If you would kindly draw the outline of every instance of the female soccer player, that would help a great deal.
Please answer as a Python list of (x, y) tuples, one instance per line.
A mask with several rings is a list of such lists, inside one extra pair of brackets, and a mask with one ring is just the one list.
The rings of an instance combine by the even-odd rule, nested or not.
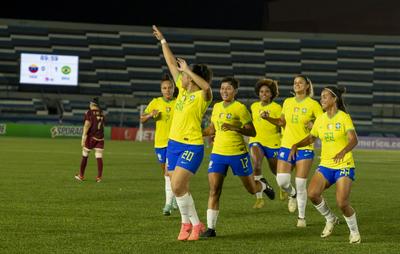
[[(280, 128), (262, 118), (261, 115), (264, 111), (269, 113), (270, 117), (275, 118), (280, 118), (282, 109), (280, 105), (273, 101), (279, 94), (277, 81), (270, 79), (263, 78), (258, 80), (255, 86), (255, 91), (260, 100), (251, 104), (251, 111), (254, 125), (257, 135), (254, 137), (250, 137), (249, 144), (252, 162), (254, 169), (254, 174), (255, 180), (263, 179), (262, 170), (262, 162), (264, 157), (266, 157), (271, 171), (276, 176), (277, 157), (281, 141)], [(252, 208), (262, 208), (265, 202), (261, 191), (256, 194), (256, 202)], [(275, 197), (275, 193), (272, 187), (267, 182), (267, 195), (272, 201)]]
[(180, 58), (176, 59), (169, 47), (167, 42), (158, 28), (153, 25), (153, 34), (161, 43), (163, 54), (169, 69), (174, 79), (179, 92), (175, 105), (175, 109), (170, 132), (167, 150), (167, 168), (172, 173), (171, 185), (177, 201), (180, 210), (182, 221), (181, 229), (177, 240), (198, 240), (200, 235), (205, 229), (204, 225), (200, 222), (195, 207), (194, 202), (189, 190), (189, 183), (191, 178), (196, 172), (200, 165), (204, 155), (204, 148), (201, 125), (202, 118), (212, 100), (212, 92), (210, 84), (212, 77), (212, 72), (206, 65), (200, 64), (196, 64), (191, 68), (187, 65), (186, 61)]
[(235, 96), (238, 91), (239, 81), (231, 77), (225, 77), (221, 82), (220, 93), (223, 101), (215, 104), (213, 108), (210, 126), (203, 131), (204, 136), (215, 135), (213, 149), (210, 158), (208, 171), (209, 189), (209, 194), (207, 216), (207, 231), (200, 236), (205, 237), (216, 237), (215, 227), (219, 211), (219, 200), (222, 190), (223, 183), (229, 167), (231, 167), (233, 174), (239, 176), (244, 186), (250, 194), (254, 194), (257, 192), (262, 192), (266, 190), (266, 179), (255, 180), (253, 176), (251, 162), (243, 136), (255, 136), (256, 132), (252, 122), (251, 116), (245, 105), (235, 100)]
[(326, 224), (321, 234), (322, 239), (328, 237), (333, 231), (334, 225), (338, 223), (338, 219), (329, 208), (326, 202), (322, 196), (322, 192), (327, 189), (332, 185), (336, 183), (336, 201), (343, 214), (350, 231), (349, 243), (360, 243), (361, 239), (357, 223), (355, 210), (350, 206), (349, 198), (351, 190), (352, 181), (354, 181), (355, 171), (355, 166), (352, 154), (353, 148), (357, 145), (358, 141), (357, 137), (350, 115), (347, 114), (342, 97), (345, 89), (332, 86), (326, 86), (321, 93), (321, 103), (323, 108), (326, 112), (316, 119), (310, 134), (301, 141), (292, 146), (290, 157), (294, 156), (297, 152), (298, 148), (306, 146), (313, 143), (317, 137), (322, 141), (321, 160), (319, 166), (311, 180), (308, 190), (308, 195), (315, 207), (326, 219)]
[(95, 156), (97, 161), (98, 173), (96, 178), (96, 182), (102, 182), (103, 164), (104, 138), (104, 124), (105, 118), (103, 112), (99, 106), (99, 99), (96, 97), (90, 101), (89, 110), (85, 113), (83, 130), (81, 143), (82, 149), (82, 157), (80, 167), (80, 172), (74, 176), (79, 181), (84, 181), (84, 175), (87, 164), (88, 157), (91, 150), (95, 149)]
[(155, 146), (155, 152), (159, 161), (165, 180), (165, 205), (163, 209), (163, 214), (167, 216), (170, 215), (173, 207), (173, 202), (174, 196), (172, 191), (170, 178), (168, 172), (165, 168), (167, 146), (169, 133), (172, 121), (175, 103), (175, 98), (173, 98), (174, 90), (174, 85), (172, 80), (171, 82), (169, 75), (165, 75), (162, 79), (161, 84), (161, 89), (162, 97), (154, 98), (148, 105), (145, 110), (143, 115), (139, 116), (142, 124), (153, 118), (156, 124), (154, 148)]
[[(289, 195), (288, 210), (293, 213), (298, 205), (298, 218), (297, 227), (306, 227), (305, 214), (305, 210), (307, 199), (307, 192), (306, 187), (307, 177), (313, 161), (314, 153), (312, 145), (302, 147), (294, 159), (289, 158), (290, 150), (293, 144), (297, 143), (308, 135), (311, 129), (312, 122), (322, 113), (322, 109), (318, 102), (312, 99), (313, 91), (313, 87), (310, 79), (303, 75), (296, 75), (293, 87), (295, 96), (284, 101), (281, 118), (271, 118), (267, 112), (262, 113), (263, 118), (279, 126), (284, 127), (280, 151), (279, 149), (277, 168), (277, 184)], [(291, 170), (296, 166), (296, 185), (297, 191), (291, 184)]]

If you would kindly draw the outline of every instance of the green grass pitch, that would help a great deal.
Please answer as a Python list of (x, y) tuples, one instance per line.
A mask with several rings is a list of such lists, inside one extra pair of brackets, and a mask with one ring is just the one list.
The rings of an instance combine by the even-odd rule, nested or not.
[[(400, 184), (400, 151), (355, 151), (356, 167), (356, 180), (353, 186), (351, 201), (357, 213), (362, 243), (355, 246), (348, 244), (348, 230), (344, 220), (335, 205), (334, 186), (325, 195), (330, 206), (341, 219), (341, 224), (336, 227), (332, 236), (323, 240), (319, 236), (324, 226), (324, 220), (309, 202), (306, 209), (307, 229), (296, 229), (297, 214), (289, 214), (286, 202), (278, 200), (268, 201), (263, 209), (252, 209), (255, 198), (246, 192), (239, 179), (230, 173), (226, 178), (220, 204), (220, 213), (217, 225), (217, 238), (190, 242), (178, 242), (176, 238), (180, 227), (180, 218), (178, 210), (167, 218), (160, 213), (164, 203), (164, 182), (151, 143), (107, 141), (105, 146), (103, 183), (95, 183), (96, 163), (93, 153), (89, 159), (85, 182), (77, 182), (73, 177), (78, 170), (81, 156), (80, 139), (33, 139), (1, 137), (0, 145), (0, 253), (298, 253), (400, 253), (400, 196), (398, 192)], [(205, 223), (208, 196), (207, 167), (209, 151), (208, 149), (202, 166), (191, 182), (191, 189), (199, 216)], [(264, 161), (264, 173), (275, 188), (276, 184)]]

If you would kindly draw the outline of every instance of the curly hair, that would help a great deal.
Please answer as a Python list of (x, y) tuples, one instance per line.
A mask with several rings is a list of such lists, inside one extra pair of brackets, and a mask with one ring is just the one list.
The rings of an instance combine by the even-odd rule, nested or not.
[(255, 87), (255, 92), (258, 97), (259, 93), (259, 92), (262, 86), (266, 86), (270, 89), (272, 96), (271, 95), (271, 100), (275, 99), (279, 94), (278, 85), (278, 81), (272, 79), (266, 78), (262, 78), (257, 81)]

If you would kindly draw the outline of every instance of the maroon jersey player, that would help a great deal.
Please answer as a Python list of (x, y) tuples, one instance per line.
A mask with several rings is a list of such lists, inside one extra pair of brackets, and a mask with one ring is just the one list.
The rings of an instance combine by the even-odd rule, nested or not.
[(95, 149), (95, 156), (97, 160), (98, 173), (96, 178), (96, 182), (100, 182), (102, 178), (103, 165), (103, 161), (104, 139), (104, 122), (105, 118), (103, 113), (99, 106), (99, 101), (97, 97), (96, 97), (91, 100), (89, 107), (89, 110), (85, 114), (81, 145), (82, 145), (82, 157), (79, 174), (76, 175), (75, 178), (80, 181), (84, 180), (84, 175), (87, 163), (88, 156), (91, 150)]

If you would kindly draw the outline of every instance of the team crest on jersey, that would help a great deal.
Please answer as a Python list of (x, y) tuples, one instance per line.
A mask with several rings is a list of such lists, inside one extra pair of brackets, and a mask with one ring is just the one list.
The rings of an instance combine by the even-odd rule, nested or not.
[(336, 130), (340, 130), (341, 126), (341, 124), (340, 123), (336, 123), (335, 126)]
[(303, 114), (306, 114), (307, 112), (307, 108), (302, 108), (302, 110), (301, 110)]
[(195, 99), (195, 95), (191, 95), (189, 99), (191, 101), (193, 101)]
[(228, 113), (226, 117), (227, 119), (231, 119), (232, 118), (232, 114), (230, 113)]

